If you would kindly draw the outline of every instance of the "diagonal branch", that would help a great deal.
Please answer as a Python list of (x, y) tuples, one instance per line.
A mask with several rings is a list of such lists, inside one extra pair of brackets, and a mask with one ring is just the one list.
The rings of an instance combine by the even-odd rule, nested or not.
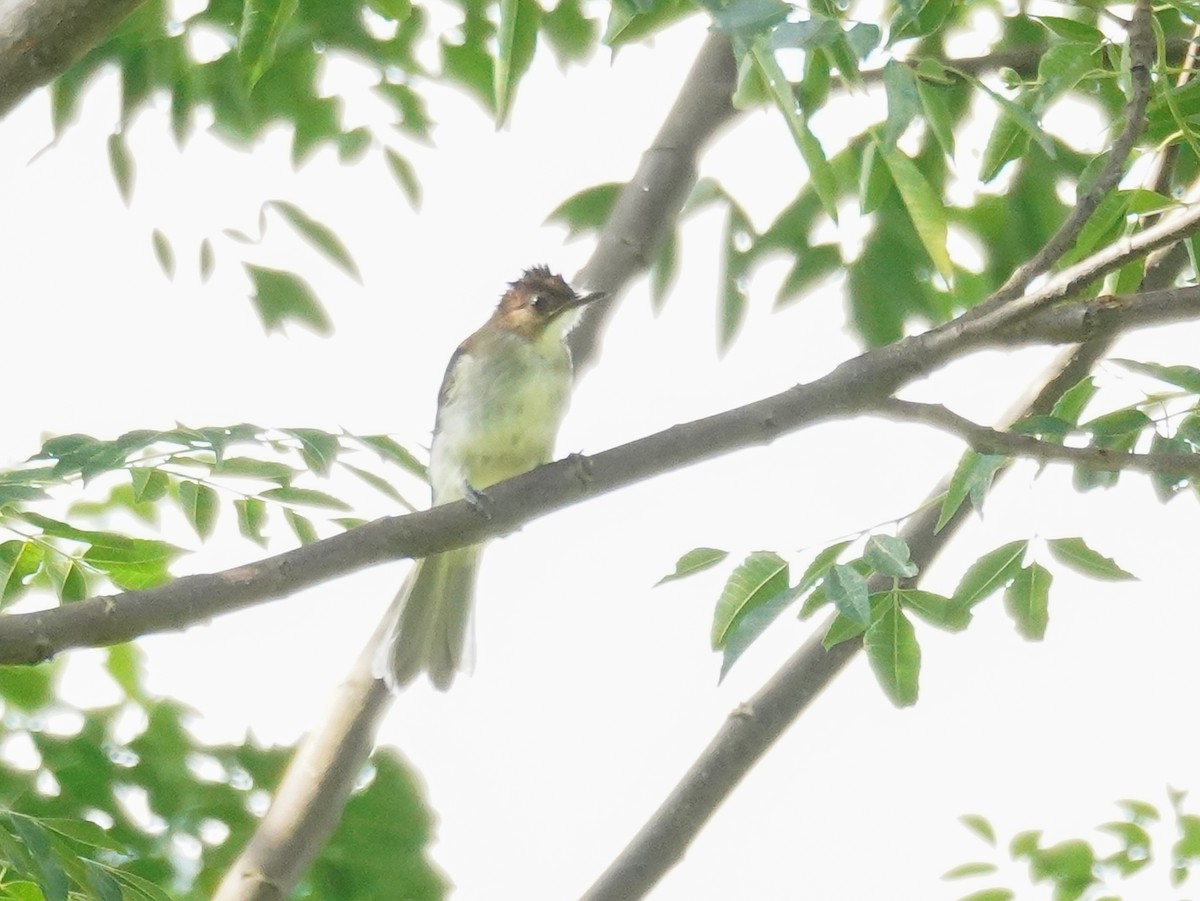
[(886, 418), (928, 424), (961, 438), (977, 452), (1015, 457), (1025, 457), (1043, 462), (1062, 462), (1094, 470), (1115, 472), (1124, 470), (1169, 475), (1200, 477), (1200, 455), (1176, 453), (1131, 453), (1100, 447), (1080, 447), (1057, 444), (1028, 435), (994, 429), (975, 422), (952, 411), (944, 406), (889, 398), (880, 404), (875, 411)]
[[(944, 328), (867, 352), (844, 363), (824, 377), (737, 408), (676, 426), (589, 457), (574, 456), (491, 487), (486, 514), (464, 501), (398, 517), (388, 517), (333, 537), (223, 572), (181, 577), (159, 588), (100, 597), (48, 610), (0, 617), (0, 664), (37, 663), (69, 648), (117, 644), (151, 632), (180, 629), (223, 613), (291, 594), (300, 589), (386, 561), (424, 556), (502, 535), (548, 513), (659, 474), (707, 460), (733, 450), (769, 443), (780, 436), (828, 420), (869, 412), (900, 387), (979, 347), (1043, 341), (1080, 341), (1102, 328), (1106, 331), (1193, 318), (1200, 306), (1200, 287), (1119, 298), (1097, 298), (1068, 309), (1069, 317), (1049, 307), (992, 342), (976, 323)], [(1034, 330), (1044, 320), (1047, 335)]]

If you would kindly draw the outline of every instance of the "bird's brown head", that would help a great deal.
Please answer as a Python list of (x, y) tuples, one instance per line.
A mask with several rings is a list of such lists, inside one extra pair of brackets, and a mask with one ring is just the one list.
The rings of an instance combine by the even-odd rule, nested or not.
[(580, 295), (560, 275), (551, 273), (547, 266), (535, 266), (524, 271), (520, 278), (510, 283), (493, 316), (493, 324), (533, 341), (540, 337), (551, 323), (562, 320), (563, 315), (607, 295), (601, 292)]

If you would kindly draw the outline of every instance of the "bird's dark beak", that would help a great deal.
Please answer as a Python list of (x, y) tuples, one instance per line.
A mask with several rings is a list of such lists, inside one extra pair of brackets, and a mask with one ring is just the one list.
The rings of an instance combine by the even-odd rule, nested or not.
[(570, 305), (573, 307), (579, 307), (590, 304), (596, 301), (602, 300), (610, 296), (608, 292), (593, 292), (579, 297)]

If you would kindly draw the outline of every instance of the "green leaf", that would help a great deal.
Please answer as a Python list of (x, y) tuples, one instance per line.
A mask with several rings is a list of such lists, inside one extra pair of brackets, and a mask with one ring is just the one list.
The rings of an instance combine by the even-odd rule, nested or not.
[(35, 819), (10, 812), (8, 814), (17, 834), (33, 860), (38, 877), (38, 883), (48, 901), (67, 901), (69, 885), (67, 877), (55, 856), (52, 847), (43, 827)]
[(135, 168), (122, 132), (115, 132), (108, 137), (107, 145), (110, 168), (122, 200), (128, 207), (131, 200), (135, 174)]
[(1118, 566), (1113, 559), (1102, 555), (1087, 545), (1081, 537), (1049, 539), (1047, 543), (1051, 553), (1059, 562), (1084, 575), (1097, 579), (1111, 581), (1135, 580), (1137, 577)]
[(1107, 38), (1097, 29), (1089, 24), (1072, 19), (1063, 18), (1054, 16), (1037, 15), (1032, 17), (1039, 21), (1052, 32), (1065, 40), (1086, 44), (1097, 47), (1107, 42)]
[(808, 125), (805, 114), (799, 107), (791, 86), (771, 51), (760, 39), (751, 48), (750, 53), (775, 101), (809, 170), (810, 180), (826, 212), (835, 223), (838, 219), (837, 206), (838, 191), (836, 178), (820, 144)]
[(911, 552), (906, 542), (901, 538), (885, 535), (873, 535), (867, 542), (864, 552), (864, 559), (875, 571), (887, 576), (899, 578), (910, 578), (916, 576), (919, 570), (910, 560)]
[(308, 544), (317, 541), (318, 537), (311, 520), (297, 513), (292, 508), (284, 508), (284, 518), (301, 544)]
[(687, 552), (678, 559), (673, 572), (662, 577), (655, 585), (656, 587), (665, 583), (683, 578), (708, 569), (718, 564), (728, 556), (728, 551), (704, 547), (698, 547)]
[(982, 556), (967, 570), (954, 593), (953, 599), (968, 608), (972, 607), (994, 592), (1006, 586), (1016, 575), (1020, 568), (1020, 563), (1028, 548), (1028, 540), (1018, 540), (1006, 544)]
[(179, 484), (179, 502), (184, 514), (201, 539), (206, 539), (212, 535), (219, 506), (218, 498), (214, 489), (209, 486), (189, 480), (182, 480)]
[(1019, 633), (1027, 639), (1038, 641), (1043, 640), (1048, 621), (1048, 597), (1052, 574), (1040, 564), (1034, 563), (1019, 571), (1005, 592), (1005, 607), (1015, 622)]
[(853, 541), (848, 539), (829, 546), (817, 553), (802, 575), (797, 585), (796, 590), (797, 595), (801, 595), (808, 591), (820, 580), (824, 577), (840, 555)]
[(199, 252), (199, 271), (201, 282), (206, 283), (211, 276), (215, 265), (214, 253), (211, 241), (207, 238), (202, 240)]
[(919, 589), (905, 588), (895, 590), (896, 597), (904, 609), (910, 610), (932, 625), (951, 631), (961, 631), (969, 625), (972, 614), (966, 605), (945, 596)]
[(237, 516), (239, 531), (245, 537), (261, 546), (266, 546), (267, 542), (263, 532), (267, 516), (267, 510), (265, 502), (258, 498), (235, 499), (234, 505)]
[(52, 665), (35, 667), (29, 666), (0, 666), (0, 695), (7, 704), (25, 712), (34, 712), (52, 702), (55, 698), (54, 669)]
[(935, 528), (935, 532), (940, 531), (954, 516), (965, 499), (970, 496), (976, 509), (981, 510), (984, 498), (992, 483), (996, 472), (1003, 466), (1007, 458), (999, 455), (982, 454), (973, 450), (968, 450), (959, 461), (946, 492)]
[(912, 160), (897, 147), (877, 143), (877, 147), (889, 169), (902, 201), (920, 240), (938, 272), (949, 285), (953, 283), (954, 271), (946, 246), (947, 230), (945, 210), (941, 199)]
[(1093, 376), (1087, 376), (1066, 391), (1055, 404), (1051, 411), (1051, 416), (1074, 425), (1078, 423), (1080, 415), (1097, 391)]
[(86, 598), (88, 594), (87, 576), (83, 569), (73, 559), (64, 566), (48, 567), (51, 579), (59, 598), (62, 603), (72, 603)]
[(763, 603), (748, 610), (742, 615), (736, 618), (731, 628), (725, 636), (722, 652), (722, 661), (718, 681), (722, 681), (737, 661), (750, 646), (778, 617), (794, 600), (794, 592), (784, 591)]
[(943, 874), (942, 879), (947, 880), (966, 878), (982, 875), (986, 875), (997, 872), (997, 868), (995, 864), (983, 862), (973, 862), (960, 865), (955, 867)]
[(263, 206), (273, 208), (282, 216), (313, 246), (320, 251), (329, 259), (357, 281), (361, 281), (361, 275), (357, 266), (345, 245), (332, 229), (311, 217), (294, 204), (280, 200), (267, 201)]
[(754, 552), (738, 565), (730, 575), (715, 608), (711, 639), (713, 650), (722, 650), (737, 621), (748, 612), (788, 590), (788, 563), (773, 552)]
[(415, 208), (420, 206), (422, 195), (420, 184), (417, 178), (415, 170), (409, 161), (391, 148), (384, 148), (385, 160), (393, 177), (402, 190), (410, 204)]
[(607, 221), (616, 202), (623, 185), (619, 183), (604, 183), (583, 190), (569, 197), (550, 213), (546, 219), (546, 223), (559, 223), (567, 227), (569, 238), (575, 238), (588, 232), (600, 230)]
[(419, 461), (413, 454), (388, 435), (370, 435), (368, 436), (352, 436), (356, 440), (375, 451), (382, 458), (397, 464), (423, 481), (427, 481), (428, 476), (426, 466)]
[(152, 245), (158, 264), (168, 280), (172, 280), (175, 272), (175, 262), (173, 250), (166, 236), (160, 230), (156, 229), (152, 233)]
[(1012, 890), (1005, 888), (996, 887), (977, 891), (958, 899), (958, 901), (1012, 901), (1016, 896)]
[(579, 62), (585, 60), (595, 46), (599, 36), (599, 28), (597, 23), (583, 14), (581, 0), (560, 0), (554, 8), (542, 16), (542, 31), (556, 54), (560, 63)]
[(837, 564), (832, 567), (826, 575), (824, 581), (824, 590), (839, 612), (848, 619), (856, 623), (863, 624), (870, 622), (870, 610), (868, 586), (865, 578), (849, 565)]
[(1192, 394), (1200, 394), (1200, 369), (1185, 365), (1175, 365), (1169, 366), (1153, 363), (1146, 363), (1120, 358), (1109, 361), (1133, 371), (1150, 376), (1159, 380), (1179, 387)]
[(35, 573), (42, 563), (44, 551), (41, 545), (31, 541), (11, 540), (0, 543), (0, 603), (6, 605), (20, 596), (27, 588), (26, 582)]
[(143, 697), (142, 683), (143, 656), (141, 650), (131, 642), (109, 647), (106, 652), (105, 669), (129, 698), (139, 699)]
[(341, 449), (340, 441), (338, 436), (314, 429), (302, 428), (281, 430), (299, 441), (301, 456), (311, 471), (318, 475), (327, 476)]
[(959, 817), (959, 821), (967, 828), (985, 841), (989, 845), (995, 846), (996, 842), (996, 837), (994, 829), (989, 820), (981, 815), (971, 814), (966, 814)]
[(147, 467), (134, 467), (129, 470), (133, 489), (133, 498), (136, 503), (151, 503), (160, 499), (167, 493), (170, 485), (170, 479), (165, 472)]
[(116, 585), (127, 590), (138, 590), (154, 587), (167, 581), (170, 577), (167, 567), (172, 560), (180, 554), (180, 549), (162, 541), (126, 538), (122, 536), (111, 536), (94, 543), (83, 555), (84, 561), (105, 572)]
[(727, 4), (715, 7), (711, 11), (713, 25), (715, 29), (746, 38), (767, 32), (771, 27), (784, 21), (788, 14), (790, 7), (779, 0), (731, 0)]
[(384, 495), (400, 504), (411, 512), (415, 512), (417, 508), (405, 499), (391, 483), (382, 477), (372, 472), (360, 468), (344, 461), (339, 461), (341, 466)]
[(947, 159), (953, 160), (955, 152), (954, 120), (944, 95), (945, 89), (921, 78), (916, 83), (923, 115), (927, 124)]
[(499, 0), (498, 48), (494, 70), (494, 87), (497, 128), (506, 122), (518, 82), (530, 65), (536, 44), (541, 8), (535, 0)]
[(342, 500), (324, 492), (312, 489), (284, 486), (263, 491), (260, 496), (267, 500), (282, 503), (291, 503), (330, 509), (347, 511), (352, 509), (351, 505)]
[(331, 333), (332, 328), (324, 309), (308, 284), (293, 273), (247, 264), (243, 264), (254, 285), (254, 304), (266, 330), (270, 332), (292, 321), (305, 325), (318, 334), (327, 335)]
[(273, 62), (280, 37), (299, 5), (299, 0), (246, 0), (242, 10), (242, 18), (238, 44), (238, 58), (243, 70), (247, 85), (252, 89)]
[(1099, 439), (1104, 439), (1137, 434), (1153, 425), (1152, 420), (1142, 411), (1132, 408), (1124, 408), (1096, 418), (1082, 425), (1083, 429), (1090, 432)]
[(914, 705), (917, 699), (920, 663), (920, 651), (912, 624), (895, 603), (887, 606), (882, 616), (868, 627), (864, 636), (864, 649), (875, 675), (889, 697), (896, 706), (902, 707)]
[[(1150, 475), (1156, 496), (1161, 503), (1171, 499), (1188, 484), (1189, 478), (1186, 473), (1155, 472)], [(1155, 432), (1149, 449), (1151, 454), (1171, 456), (1176, 455), (1187, 456), (1193, 453), (1192, 445), (1182, 437), (1176, 436), (1167, 437)]]
[(110, 837), (106, 831), (96, 824), (88, 820), (54, 817), (39, 819), (40, 824), (46, 829), (71, 840), (94, 848), (108, 850), (120, 854), (129, 854), (130, 847)]
[(215, 463), (212, 468), (213, 474), (225, 477), (244, 477), (264, 480), (285, 484), (289, 482), (298, 474), (298, 470), (284, 463), (243, 456), (224, 457)]
[(917, 80), (909, 66), (892, 58), (884, 65), (883, 78), (887, 103), (887, 118), (885, 123), (883, 143), (889, 147), (894, 147), (897, 141), (904, 133), (910, 124), (922, 111), (922, 103), (918, 91)]
[(878, 209), (889, 196), (894, 185), (887, 167), (882, 161), (875, 142), (866, 143), (863, 151), (859, 176), (860, 212), (865, 215)]

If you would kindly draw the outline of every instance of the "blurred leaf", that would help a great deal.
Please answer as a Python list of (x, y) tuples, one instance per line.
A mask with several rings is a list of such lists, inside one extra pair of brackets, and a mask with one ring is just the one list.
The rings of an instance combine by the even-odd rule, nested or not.
[(989, 820), (980, 815), (974, 814), (967, 814), (959, 817), (959, 821), (967, 828), (981, 838), (990, 845), (994, 846), (996, 843), (996, 835), (994, 829)]
[(270, 200), (264, 205), (275, 209), (313, 246), (357, 281), (361, 281), (361, 275), (356, 264), (344, 244), (332, 229), (309, 216), (294, 204), (279, 200)]
[(683, 578), (708, 569), (718, 564), (728, 556), (728, 551), (704, 547), (698, 547), (687, 552), (678, 559), (673, 572), (663, 577), (655, 583), (655, 587), (665, 583)]
[(167, 280), (172, 280), (175, 272), (175, 262), (173, 250), (168, 240), (160, 230), (156, 229), (152, 233), (152, 244), (156, 259)]
[(8, 817), (14, 828), (32, 859), (38, 878), (38, 884), (48, 901), (67, 901), (69, 885), (67, 877), (57, 860), (45, 831), (39, 823), (32, 818), (9, 812)]
[(738, 620), (752, 610), (771, 600), (788, 589), (788, 563), (773, 552), (754, 552), (736, 567), (730, 575), (715, 608), (711, 639), (714, 651), (722, 649)]
[(922, 112), (922, 103), (918, 91), (917, 80), (909, 66), (892, 58), (885, 65), (883, 71), (883, 79), (887, 103), (887, 118), (885, 123), (883, 143), (889, 147), (894, 147), (897, 141), (904, 133), (910, 124)]
[(388, 435), (371, 435), (367, 436), (353, 436), (356, 440), (375, 451), (382, 458), (397, 464), (423, 481), (427, 481), (428, 476), (426, 467), (409, 451)]
[(1097, 390), (1092, 376), (1087, 376), (1065, 392), (1054, 405), (1050, 415), (1074, 425), (1078, 423), (1080, 416), (1088, 403), (1094, 396)]
[(415, 208), (420, 206), (422, 195), (421, 187), (411, 163), (394, 150), (390, 148), (385, 148), (385, 157), (389, 170), (411, 205)]
[(896, 604), (888, 604), (882, 616), (868, 627), (864, 635), (864, 649), (874, 673), (890, 699), (897, 707), (907, 707), (917, 702), (920, 662), (920, 651), (912, 624)]
[(238, 43), (238, 55), (248, 86), (253, 88), (273, 62), (280, 37), (299, 6), (299, 0), (245, 0), (242, 12), (241, 28)]
[(131, 201), (135, 171), (134, 165), (122, 132), (115, 132), (109, 136), (107, 143), (110, 169), (116, 183), (122, 201), (128, 206)]
[(160, 470), (143, 466), (131, 467), (129, 471), (131, 479), (134, 501), (140, 503), (151, 503), (160, 499), (167, 493), (170, 485), (170, 480), (167, 474)]
[(1101, 580), (1112, 581), (1135, 580), (1137, 577), (1118, 566), (1113, 559), (1100, 554), (1087, 545), (1081, 537), (1049, 539), (1047, 544), (1051, 553), (1059, 562), (1084, 575)]
[(1079, 42), (1097, 47), (1106, 42), (1104, 34), (1094, 27), (1083, 22), (1076, 20), (1053, 16), (1037, 15), (1033, 17), (1042, 23), (1052, 32), (1065, 40)]
[(585, 189), (569, 197), (547, 216), (546, 223), (559, 223), (567, 227), (569, 238), (574, 238), (591, 231), (598, 231), (607, 221), (623, 186), (619, 183), (605, 183)]
[(298, 504), (336, 510), (350, 510), (351, 506), (342, 500), (324, 492), (312, 489), (287, 486), (265, 490), (259, 496), (270, 501)]
[(798, 105), (791, 87), (773, 54), (760, 40), (755, 42), (750, 51), (763, 79), (776, 103), (809, 170), (809, 178), (826, 212), (835, 223), (838, 219), (837, 206), (838, 191), (836, 179), (819, 142), (810, 129), (805, 115)]
[(810, 589), (819, 581), (824, 578), (842, 552), (853, 542), (848, 539), (829, 546), (819, 551), (804, 572), (795, 589), (797, 595), (802, 595)]
[(982, 875), (986, 875), (997, 872), (997, 868), (995, 864), (980, 862), (961, 864), (955, 867), (943, 874), (942, 879), (947, 880), (966, 878)]
[(494, 76), (496, 123), (498, 127), (506, 122), (519, 80), (531, 63), (536, 44), (538, 28), (541, 16), (541, 8), (535, 0), (499, 0), (499, 24), (498, 33), (499, 45), (495, 61)]
[(1175, 365), (1169, 366), (1153, 363), (1144, 363), (1126, 359), (1114, 358), (1109, 361), (1132, 371), (1147, 375), (1167, 383), (1179, 387), (1192, 394), (1200, 394), (1200, 370), (1195, 367), (1184, 365)]
[(199, 254), (199, 273), (202, 282), (207, 282), (211, 276), (215, 263), (212, 245), (211, 241), (206, 238), (201, 242)]
[(1019, 633), (1027, 639), (1037, 641), (1043, 640), (1048, 621), (1048, 592), (1053, 577), (1051, 573), (1037, 562), (1019, 570), (1005, 592), (1005, 607), (1015, 622)]
[(888, 167), (895, 185), (920, 239), (935, 266), (947, 283), (953, 283), (954, 269), (946, 247), (947, 227), (945, 212), (940, 196), (935, 192), (912, 159), (897, 148), (877, 143), (880, 154)]
[(243, 263), (254, 284), (255, 294), (253, 300), (265, 329), (269, 332), (290, 322), (296, 322), (304, 325), (321, 335), (331, 334), (332, 327), (323, 308), (307, 283), (292, 273)]
[(105, 654), (105, 669), (129, 698), (138, 699), (143, 697), (142, 683), (143, 655), (141, 650), (132, 643), (123, 643), (107, 648)]
[(587, 58), (596, 45), (599, 35), (598, 23), (584, 15), (581, 0), (559, 0), (556, 6), (542, 16), (541, 25), (542, 31), (561, 63), (574, 62), (581, 62)]
[(42, 563), (44, 552), (42, 546), (32, 541), (20, 540), (11, 540), (0, 543), (0, 603), (7, 605), (25, 592), (27, 580), (35, 573)]

